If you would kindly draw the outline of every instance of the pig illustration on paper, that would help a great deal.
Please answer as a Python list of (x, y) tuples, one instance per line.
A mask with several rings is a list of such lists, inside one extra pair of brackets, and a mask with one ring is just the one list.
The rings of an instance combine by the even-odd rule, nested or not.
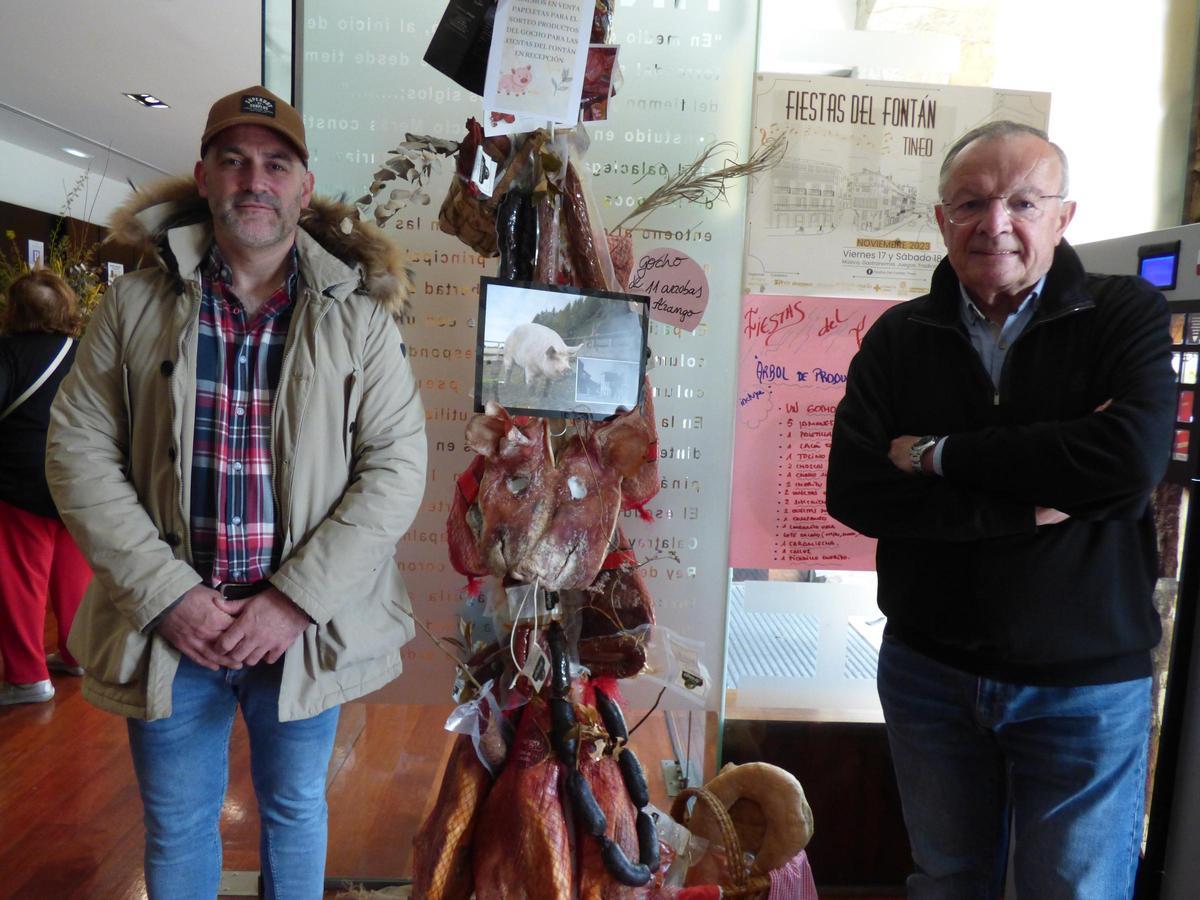
[(516, 95), (524, 95), (531, 81), (531, 64), (520, 67), (515, 67), (508, 72), (500, 75), (498, 87), (498, 92)]
[(535, 323), (527, 323), (515, 327), (505, 340), (501, 381), (507, 382), (514, 363), (522, 368), (526, 385), (532, 390), (548, 393), (551, 382), (558, 380), (570, 372), (578, 351), (583, 347), (582, 343), (571, 347), (551, 328)]

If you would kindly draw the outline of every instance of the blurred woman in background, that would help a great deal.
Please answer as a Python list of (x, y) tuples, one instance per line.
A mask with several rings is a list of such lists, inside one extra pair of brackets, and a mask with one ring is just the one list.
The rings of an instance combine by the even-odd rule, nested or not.
[[(83, 672), (66, 648), (67, 635), (92, 573), (58, 516), (47, 487), (43, 468), (50, 404), (74, 358), (78, 315), (75, 293), (63, 279), (47, 269), (38, 269), (15, 280), (10, 286), (6, 303), (0, 314), (0, 656), (3, 662), (3, 681), (0, 685), (0, 706), (49, 701), (55, 694), (49, 671), (78, 675)], [(47, 602), (57, 620), (57, 653), (44, 654), (44, 632)]]

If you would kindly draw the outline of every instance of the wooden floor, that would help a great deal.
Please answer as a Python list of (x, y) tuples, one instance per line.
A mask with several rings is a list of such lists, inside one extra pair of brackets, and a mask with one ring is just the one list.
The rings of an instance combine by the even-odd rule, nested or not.
[[(0, 899), (9, 900), (129, 900), (146, 897), (141, 864), (143, 841), (140, 803), (127, 744), (124, 719), (96, 710), (81, 697), (79, 677), (52, 675), (57, 695), (48, 703), (0, 707)], [(330, 878), (393, 879), (410, 875), (412, 837), (432, 804), (452, 739), (442, 728), (452, 706), (403, 706), (356, 703), (343, 708), (329, 779), (330, 837), (327, 873)], [(249, 777), (247, 738), (239, 717), (232, 737), (230, 786), (222, 817), (225, 871), (256, 871), (258, 818)], [(670, 808), (657, 760), (672, 758), (662, 716), (652, 716), (632, 739), (651, 781), (652, 801), (661, 808)]]
[[(52, 675), (57, 695), (48, 703), (0, 707), (0, 900), (139, 900), (146, 897), (141, 861), (143, 842), (140, 802), (128, 750), (124, 719), (98, 710), (82, 699), (79, 677)], [(411, 871), (411, 840), (434, 800), (453, 737), (442, 729), (452, 704), (441, 706), (404, 706), (354, 702), (343, 708), (329, 774), (330, 839), (326, 876), (366, 884), (407, 878)], [(258, 819), (249, 776), (247, 737), (239, 718), (231, 740), (230, 785), (222, 817), (225, 873), (249, 873), (250, 897), (258, 868)], [(664, 810), (671, 808), (659, 761), (673, 758), (664, 717), (652, 714), (631, 739), (648, 776), (652, 803)], [(859, 900), (884, 900), (882, 895), (843, 890), (823, 894), (855, 895)], [(710, 776), (714, 770), (715, 741), (709, 739), (705, 767)], [(710, 713), (707, 734), (715, 735), (716, 717)], [(53, 646), (52, 624), (46, 644)]]

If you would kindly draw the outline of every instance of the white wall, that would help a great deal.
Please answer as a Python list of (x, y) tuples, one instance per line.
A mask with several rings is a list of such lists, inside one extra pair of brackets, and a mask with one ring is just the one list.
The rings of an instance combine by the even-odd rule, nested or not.
[(1078, 212), (1068, 235), (1075, 244), (1182, 224), (1190, 129), (1197, 26), (1196, 0), (1139, 0), (1135, 3), (1048, 3), (1043, 0), (1006, 0), (998, 19), (994, 81), (997, 86), (1052, 92), (1050, 134), (1067, 153), (1071, 164), (1071, 194), (1078, 202)]
[(854, 32), (853, 0), (763, 0), (760, 28), (760, 71), (824, 72), (839, 64), (863, 78), (973, 85), (1051, 93), (1050, 135), (1063, 147), (1071, 162), (1071, 194), (1080, 209), (1067, 235), (1075, 244), (1181, 224), (1188, 159), (1197, 35), (1198, 0), (1143, 0), (1097, 4), (1091, 0), (874, 0), (865, 31)]
[[(51, 158), (0, 139), (0, 201), (55, 214), (63, 213), (66, 199), (85, 170), (66, 162)], [(73, 217), (103, 225), (115, 207), (128, 198), (131, 192), (128, 184), (103, 177), (97, 173), (89, 173), (87, 185), (68, 212)]]

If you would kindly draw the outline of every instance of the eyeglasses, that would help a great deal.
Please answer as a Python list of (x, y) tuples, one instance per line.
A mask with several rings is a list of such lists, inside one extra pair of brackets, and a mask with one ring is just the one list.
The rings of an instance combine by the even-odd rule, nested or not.
[(1048, 201), (1054, 199), (1063, 200), (1065, 195), (1044, 195), (1031, 192), (1019, 192), (1004, 196), (997, 196), (982, 198), (971, 198), (952, 204), (942, 202), (948, 221), (956, 225), (964, 225), (973, 224), (985, 215), (994, 200), (1001, 201), (1010, 219), (1014, 221), (1031, 222), (1038, 220), (1045, 211)]

